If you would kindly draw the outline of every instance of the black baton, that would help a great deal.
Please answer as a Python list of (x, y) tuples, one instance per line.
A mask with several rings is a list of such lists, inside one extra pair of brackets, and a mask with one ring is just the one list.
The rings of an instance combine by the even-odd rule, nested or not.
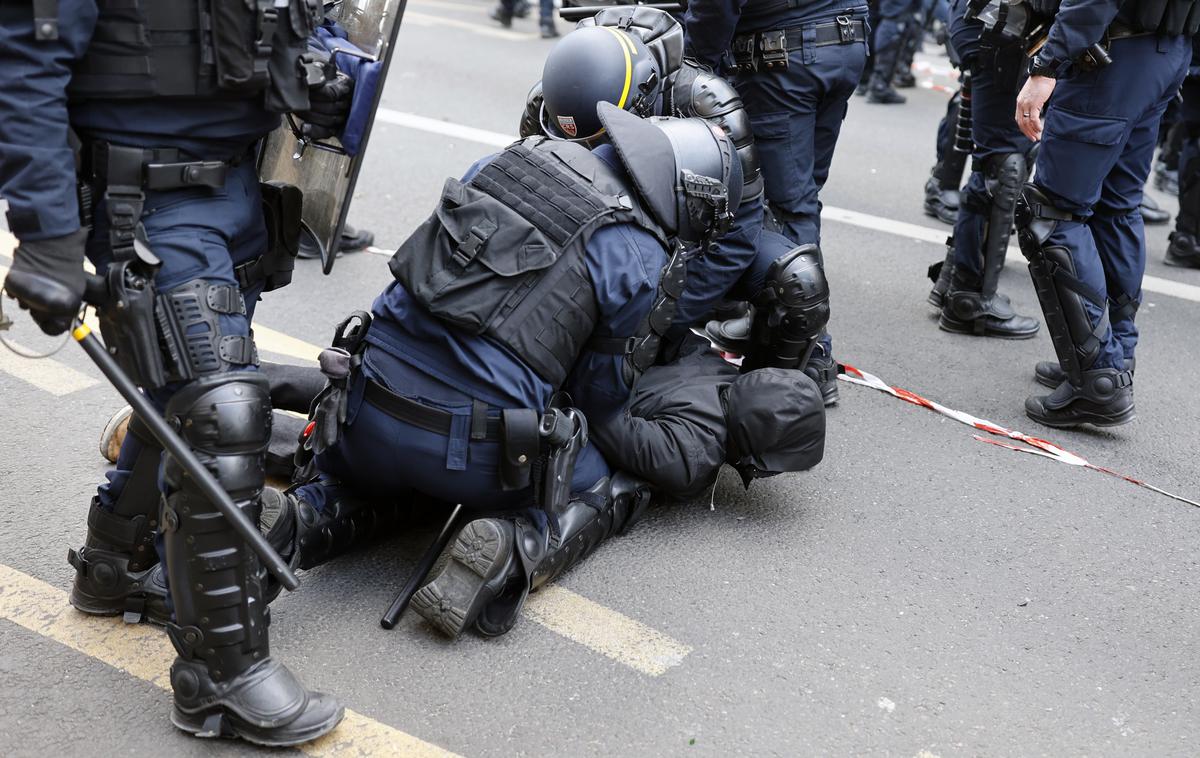
[(77, 321), (72, 331), (72, 336), (146, 425), (158, 441), (180, 464), (263, 563), (273, 576), (290, 591), (298, 588), (299, 582), (290, 568), (239, 508), (183, 440), (170, 426), (120, 367), (87, 325)]

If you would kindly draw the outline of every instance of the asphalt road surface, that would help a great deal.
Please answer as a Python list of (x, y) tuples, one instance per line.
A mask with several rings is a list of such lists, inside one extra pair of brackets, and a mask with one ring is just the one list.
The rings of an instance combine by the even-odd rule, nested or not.
[[(356, 714), (311, 754), (612, 755), (920, 755), (1196, 755), (1200, 741), (1200, 669), (1193, 644), (1198, 623), (1200, 510), (1105, 474), (980, 443), (966, 426), (872, 390), (843, 383), (840, 404), (829, 412), (827, 458), (814, 471), (757, 482), (747, 493), (728, 472), (705, 502), (659, 510), (531, 601), (519, 626), (502, 639), (441, 640), (414, 614), (388, 633), (376, 621), (431, 534), (404, 534), (302, 575), (302, 587), (273, 605), (272, 647), (310, 686), (338, 693)], [(933, 133), (947, 101), (945, 59), (932, 52), (921, 57), (921, 83), (901, 108), (852, 101), (826, 193), (825, 256), (833, 294), (832, 330), (839, 359), (949, 406), (1005, 426), (1045, 436), (1089, 460), (1192, 498), (1200, 497), (1196, 319), (1200, 312), (1200, 273), (1163, 267), (1167, 228), (1152, 228), (1137, 382), (1138, 420), (1113, 431), (1056, 432), (1039, 428), (1022, 415), (1035, 361), (1053, 356), (1046, 334), (1025, 342), (986, 341), (940, 333), (926, 299), (925, 267), (941, 257), (948, 228), (921, 214), (922, 186), (933, 161)], [(72, 574), (64, 556), (84, 536), (87, 501), (106, 468), (95, 446), (105, 420), (122, 403), (75, 347), (33, 363), (0, 353), (0, 755), (188, 755), (250, 753), (246, 745), (195, 741), (170, 727), (164, 673), (172, 655), (160, 631), (79, 616), (64, 603)], [(504, 32), (487, 20), (483, 1), (412, 0), (351, 220), (376, 232), (382, 254), (348, 254), (327, 279), (303, 260), (291, 288), (269, 295), (258, 311), (259, 346), (270, 359), (310, 359), (343, 315), (367, 304), (389, 279), (386, 255), (430, 212), (442, 182), (514, 134), (525, 96), (549, 47), (529, 19)], [(1028, 277), (1015, 254), (1001, 282), (1020, 312), (1039, 311)], [(48, 345), (20, 315), (11, 335), (33, 348)]]

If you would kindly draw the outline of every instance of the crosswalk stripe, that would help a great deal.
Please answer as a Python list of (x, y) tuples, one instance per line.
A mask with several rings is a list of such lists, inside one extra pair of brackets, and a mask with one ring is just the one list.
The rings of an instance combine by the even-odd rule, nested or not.
[[(84, 616), (69, 607), (66, 593), (48, 584), (0, 563), (0, 619), (6, 620), (158, 687), (169, 690), (169, 669), (176, 655), (162, 631), (152, 626), (127, 624), (117, 618), (100, 618)], [(452, 758), (455, 754), (361, 714), (347, 709), (345, 718), (334, 732), (319, 740), (300, 746), (299, 750), (311, 756), (349, 758), (360, 756), (412, 756), (418, 758)]]
[(649, 676), (660, 676), (683, 661), (693, 648), (654, 629), (560, 586), (551, 584), (531, 596), (524, 609), (525, 616), (556, 633)]

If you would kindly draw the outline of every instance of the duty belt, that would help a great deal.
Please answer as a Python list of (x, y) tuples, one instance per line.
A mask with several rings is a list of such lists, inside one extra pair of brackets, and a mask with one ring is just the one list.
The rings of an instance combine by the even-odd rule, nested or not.
[(110, 160), (116, 157), (129, 163), (127, 174), (137, 173), (141, 179), (141, 188), (151, 190), (165, 190), (199, 186), (214, 188), (223, 188), (229, 167), (237, 163), (238, 159), (208, 160), (189, 160), (188, 154), (176, 148), (131, 148), (112, 145), (104, 141), (85, 141), (83, 177), (101, 186), (107, 186), (110, 173)]
[[(364, 396), (366, 401), (395, 419), (443, 436), (451, 436), (454, 414), (410, 399), (397, 394), (377, 382), (367, 380)], [(470, 438), (475, 441), (500, 442), (503, 438), (502, 422), (500, 417), (488, 416), (488, 406), (476, 400), (472, 408), (471, 431)]]
[[(788, 64), (788, 52), (802, 49), (807, 45), (818, 47), (866, 42), (867, 32), (864, 20), (839, 15), (834, 21), (734, 36), (732, 51), (736, 69), (741, 72), (750, 72), (758, 70), (760, 62), (769, 69), (786, 69)], [(806, 31), (810, 38), (805, 40)]]

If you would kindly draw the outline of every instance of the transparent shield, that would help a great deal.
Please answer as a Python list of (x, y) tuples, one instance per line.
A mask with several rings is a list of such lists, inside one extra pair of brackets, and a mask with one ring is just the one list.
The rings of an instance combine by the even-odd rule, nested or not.
[(264, 180), (282, 181), (296, 186), (303, 191), (303, 222), (320, 248), (323, 272), (329, 274), (336, 258), (337, 242), (344, 225), (357, 178), (367, 147), (373, 120), (381, 97), (394, 44), (407, 0), (342, 0), (330, 14), (346, 32), (348, 40), (361, 50), (364, 58), (384, 63), (377, 78), (369, 114), (356, 155), (349, 156), (336, 138), (314, 142), (298, 138), (290, 118), (268, 136), (260, 156), (259, 175)]

